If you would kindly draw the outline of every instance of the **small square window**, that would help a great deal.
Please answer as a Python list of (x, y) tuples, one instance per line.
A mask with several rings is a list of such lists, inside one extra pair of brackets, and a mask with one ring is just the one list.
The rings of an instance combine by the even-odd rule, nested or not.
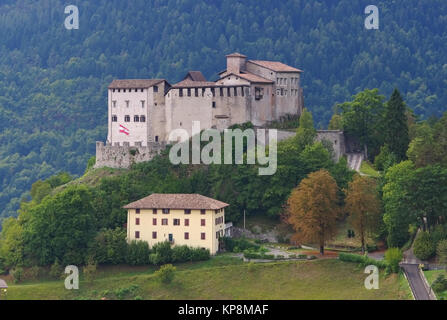
[(201, 213), (202, 215), (206, 214), (206, 210), (205, 209), (201, 209)]
[(158, 92), (158, 86), (154, 86), (153, 88), (153, 92), (156, 93)]
[(212, 108), (216, 108), (216, 103), (214, 100), (212, 103)]
[(135, 231), (135, 238), (138, 239), (140, 238), (140, 232), (139, 231)]
[(205, 233), (201, 233), (201, 240), (205, 240), (206, 238), (206, 234)]
[(189, 219), (185, 219), (184, 223), (185, 221), (185, 224), (183, 225), (188, 226), (189, 226)]
[(189, 238), (189, 233), (187, 232), (185, 232), (184, 236), (185, 240), (188, 240)]
[(140, 214), (140, 209), (136, 209), (136, 214)]
[(205, 219), (201, 219), (201, 226), (205, 226), (206, 224), (206, 220)]
[(157, 209), (153, 209), (153, 214), (157, 214)]
[(180, 226), (180, 219), (174, 219), (173, 221), (173, 225), (176, 226)]
[(162, 219), (162, 225), (168, 225), (168, 219)]
[(186, 214), (191, 214), (191, 209), (185, 209), (184, 212)]
[(162, 213), (165, 214), (169, 214), (170, 213), (170, 209), (162, 209)]
[(155, 218), (153, 218), (153, 225), (156, 226), (157, 224), (157, 219)]
[(140, 225), (140, 219), (138, 218), (136, 218), (136, 225)]
[(153, 239), (157, 239), (157, 232), (152, 232), (152, 237)]

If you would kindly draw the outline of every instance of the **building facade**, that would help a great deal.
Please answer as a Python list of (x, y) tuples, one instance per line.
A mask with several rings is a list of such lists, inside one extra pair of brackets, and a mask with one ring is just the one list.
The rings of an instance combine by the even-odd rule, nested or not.
[(200, 71), (190, 71), (181, 82), (172, 85), (163, 79), (147, 79), (115, 80), (108, 86), (108, 134), (106, 144), (98, 141), (96, 152), (96, 167), (127, 167), (133, 163), (149, 160), (169, 143), (169, 134), (176, 129), (185, 129), (191, 137), (193, 121), (199, 121), (202, 130), (213, 128), (222, 130), (232, 125), (251, 122), (256, 126), (263, 126), (286, 115), (300, 115), (303, 108), (303, 95), (300, 83), (301, 70), (279, 62), (258, 60), (247, 60), (247, 56), (237, 53), (227, 55), (227, 69), (221, 72), (217, 81), (207, 81)]
[(197, 194), (152, 194), (150, 196), (129, 204), (123, 207), (128, 210), (127, 223), (127, 240), (147, 241), (150, 247), (159, 242), (169, 241), (173, 245), (186, 245), (192, 247), (198, 247), (208, 249), (212, 255), (216, 254), (219, 250), (219, 238), (225, 236), (225, 209), (229, 204)]

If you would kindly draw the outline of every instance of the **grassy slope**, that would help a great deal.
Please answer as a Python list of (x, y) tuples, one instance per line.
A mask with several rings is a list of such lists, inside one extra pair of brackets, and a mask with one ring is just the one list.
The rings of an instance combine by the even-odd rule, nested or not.
[(361, 164), (360, 172), (366, 175), (368, 175), (376, 178), (380, 177), (380, 173), (374, 169), (372, 165), (368, 162), (367, 161), (363, 161)]
[(366, 276), (362, 268), (358, 268), (356, 264), (342, 262), (337, 260), (318, 260), (303, 262), (280, 262), (254, 265), (237, 263), (228, 265), (221, 265), (211, 262), (204, 263), (190, 267), (180, 266), (173, 283), (166, 285), (160, 284), (155, 278), (152, 270), (139, 274), (127, 275), (123, 273), (100, 277), (91, 285), (81, 281), (80, 290), (74, 291), (69, 291), (65, 289), (62, 281), (45, 282), (34, 284), (11, 285), (8, 294), (8, 299), (100, 299), (105, 296), (112, 299), (117, 299), (121, 292), (121, 298), (132, 299), (139, 297), (146, 299), (325, 299), (409, 299), (408, 286), (405, 281), (394, 274), (385, 278), (381, 274), (379, 290), (366, 290), (363, 283)]

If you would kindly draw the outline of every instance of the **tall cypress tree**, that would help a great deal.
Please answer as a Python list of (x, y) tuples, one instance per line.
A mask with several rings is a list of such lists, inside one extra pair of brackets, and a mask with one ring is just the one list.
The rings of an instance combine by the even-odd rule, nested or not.
[(406, 154), (410, 140), (409, 137), (406, 113), (406, 106), (398, 90), (395, 88), (390, 99), (386, 104), (384, 115), (384, 143), (388, 145), (390, 151), (394, 153), (400, 161), (406, 159)]

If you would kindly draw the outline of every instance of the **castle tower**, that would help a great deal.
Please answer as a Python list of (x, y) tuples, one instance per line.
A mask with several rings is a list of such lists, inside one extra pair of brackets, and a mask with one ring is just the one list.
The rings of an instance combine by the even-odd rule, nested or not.
[(226, 56), (227, 60), (227, 72), (230, 73), (239, 74), (240, 72), (245, 70), (246, 59), (247, 57), (246, 56), (239, 53), (233, 53)]

